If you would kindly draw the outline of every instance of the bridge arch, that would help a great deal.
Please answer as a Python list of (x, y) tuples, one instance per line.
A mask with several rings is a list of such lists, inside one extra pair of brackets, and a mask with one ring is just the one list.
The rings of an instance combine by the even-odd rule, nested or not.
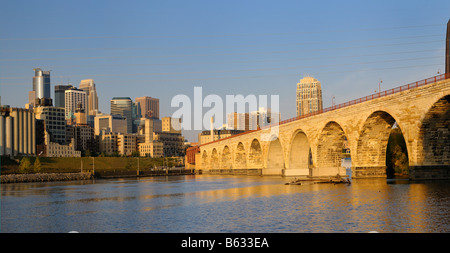
[(208, 155), (206, 150), (204, 150), (202, 156), (202, 168), (205, 169), (209, 169), (208, 159)]
[(263, 163), (262, 150), (260, 142), (256, 138), (252, 140), (249, 151), (248, 163), (248, 167), (251, 168), (261, 168), (263, 167)]
[(450, 141), (450, 95), (446, 95), (438, 100), (429, 108), (421, 122), (418, 138), (417, 153), (417, 165), (434, 166), (441, 166), (450, 167), (450, 149), (449, 145)]
[(235, 153), (234, 168), (237, 169), (246, 169), (247, 167), (246, 155), (245, 148), (242, 142), (239, 142), (236, 147)]
[(386, 176), (386, 153), (389, 137), (393, 126), (396, 120), (391, 114), (385, 111), (379, 110), (369, 115), (362, 127), (358, 137), (356, 155), (353, 156), (356, 160), (357, 167), (366, 169), (366, 170), (370, 168), (372, 176), (376, 177), (380, 176), (382, 177)]
[(283, 148), (281, 144), (280, 139), (276, 137), (274, 137), (269, 140), (271, 140), (268, 145), (267, 152), (267, 162), (266, 169), (263, 170), (263, 174), (268, 175), (281, 175), (285, 167), (284, 154)]
[(211, 169), (220, 169), (219, 156), (219, 155), (216, 148), (213, 148), (212, 152), (211, 153), (211, 158), (210, 165)]
[(333, 121), (329, 121), (322, 130), (319, 135), (317, 149), (317, 167), (315, 172), (313, 172), (314, 176), (320, 176), (324, 174), (341, 174), (339, 170), (342, 163), (342, 159), (345, 155), (343, 152), (344, 147), (347, 143), (347, 138), (345, 133), (342, 127), (337, 122)]
[(230, 148), (226, 145), (225, 145), (222, 152), (221, 169), (225, 169), (232, 170), (233, 165), (232, 154)]
[(295, 175), (303, 175), (308, 176), (311, 174), (309, 169), (311, 153), (311, 146), (308, 139), (307, 135), (300, 129), (294, 132), (290, 142), (289, 153), (289, 159), (288, 168), (285, 169), (290, 171), (294, 172), (295, 169)]

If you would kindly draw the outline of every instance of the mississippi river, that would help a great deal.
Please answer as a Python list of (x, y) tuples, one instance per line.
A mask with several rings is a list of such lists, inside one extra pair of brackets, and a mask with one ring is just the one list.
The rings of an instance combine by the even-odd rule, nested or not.
[(401, 180), (371, 179), (352, 180), (352, 184), (324, 184), (284, 185), (292, 179), (277, 177), (199, 175), (162, 177), (61, 182), (1, 184), (1, 232), (6, 233), (67, 233), (73, 231), (84, 233), (167, 233), (311, 233), (366, 233), (372, 231), (383, 233), (450, 233), (450, 181), (412, 182)]

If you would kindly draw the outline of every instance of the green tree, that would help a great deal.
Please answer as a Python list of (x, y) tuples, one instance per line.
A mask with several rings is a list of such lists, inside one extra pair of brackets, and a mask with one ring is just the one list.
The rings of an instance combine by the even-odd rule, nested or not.
[(19, 171), (22, 173), (30, 173), (32, 169), (31, 163), (29, 158), (27, 157), (23, 157), (20, 162), (19, 167)]
[(41, 163), (39, 157), (37, 157), (35, 161), (33, 166), (34, 168), (34, 172), (36, 173), (40, 173), (41, 171)]
[(401, 174), (405, 175), (409, 174), (409, 167), (407, 150), (405, 141), (402, 133), (400, 128), (394, 128), (391, 132), (388, 142), (386, 153), (386, 167), (387, 165), (386, 173), (388, 178), (392, 178), (396, 174)]
[(408, 171), (408, 160), (407, 156), (400, 146), (395, 146), (393, 153), (394, 163), (394, 170), (396, 174), (400, 174), (405, 175), (409, 174)]
[(131, 159), (126, 158), (127, 162), (125, 168), (128, 169), (132, 169), (133, 167)]

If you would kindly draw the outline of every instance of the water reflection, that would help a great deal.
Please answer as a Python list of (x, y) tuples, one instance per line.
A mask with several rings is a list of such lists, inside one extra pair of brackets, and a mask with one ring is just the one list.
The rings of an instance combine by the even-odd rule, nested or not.
[(448, 211), (450, 204), (450, 182), (438, 182), (411, 183), (407, 181), (387, 181), (383, 179), (353, 180), (352, 184), (322, 184), (284, 185), (289, 179), (277, 177), (253, 177), (197, 175), (130, 179), (98, 180), (93, 181), (11, 184), (1, 184), (1, 232), (65, 232), (74, 230), (84, 232), (282, 232), (450, 232), (450, 215)]

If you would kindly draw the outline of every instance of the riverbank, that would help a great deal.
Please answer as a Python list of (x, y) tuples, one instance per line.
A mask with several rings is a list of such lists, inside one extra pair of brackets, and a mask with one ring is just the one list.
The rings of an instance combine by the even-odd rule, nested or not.
[(77, 180), (83, 180), (108, 178), (136, 177), (182, 175), (195, 174), (194, 170), (186, 170), (182, 163), (183, 159), (181, 157), (161, 158), (139, 157), (38, 157), (22, 157), (12, 158), (1, 156), (1, 183), (30, 182), (58, 181)]
[(8, 183), (42, 182), (61, 181), (88, 180), (97, 179), (125, 178), (136, 177), (174, 176), (179, 175), (194, 175), (196, 171), (192, 170), (179, 169), (175, 168), (176, 169), (163, 169), (143, 171), (136, 172), (127, 170), (109, 171), (97, 172), (93, 173), (90, 171), (86, 172), (74, 173), (44, 173), (22, 174), (14, 174), (0, 175), (0, 180), (1, 184)]
[[(107, 171), (122, 170), (133, 170), (156, 169), (164, 167), (184, 167), (183, 161), (183, 157), (154, 158), (148, 157), (39, 157), (39, 162), (38, 171), (36, 171), (36, 163), (37, 157), (20, 157), (12, 158), (5, 156), (1, 156), (1, 174), (34, 173), (76, 173), (88, 170), (92, 170), (99, 171), (103, 170)], [(25, 169), (20, 167), (22, 160), (26, 160), (28, 164)]]
[(93, 179), (93, 173), (83, 172), (85, 173), (47, 173), (25, 174), (14, 174), (2, 175), (0, 176), (2, 184), (7, 183), (14, 183), (35, 182), (39, 182), (62, 181), (85, 180)]

